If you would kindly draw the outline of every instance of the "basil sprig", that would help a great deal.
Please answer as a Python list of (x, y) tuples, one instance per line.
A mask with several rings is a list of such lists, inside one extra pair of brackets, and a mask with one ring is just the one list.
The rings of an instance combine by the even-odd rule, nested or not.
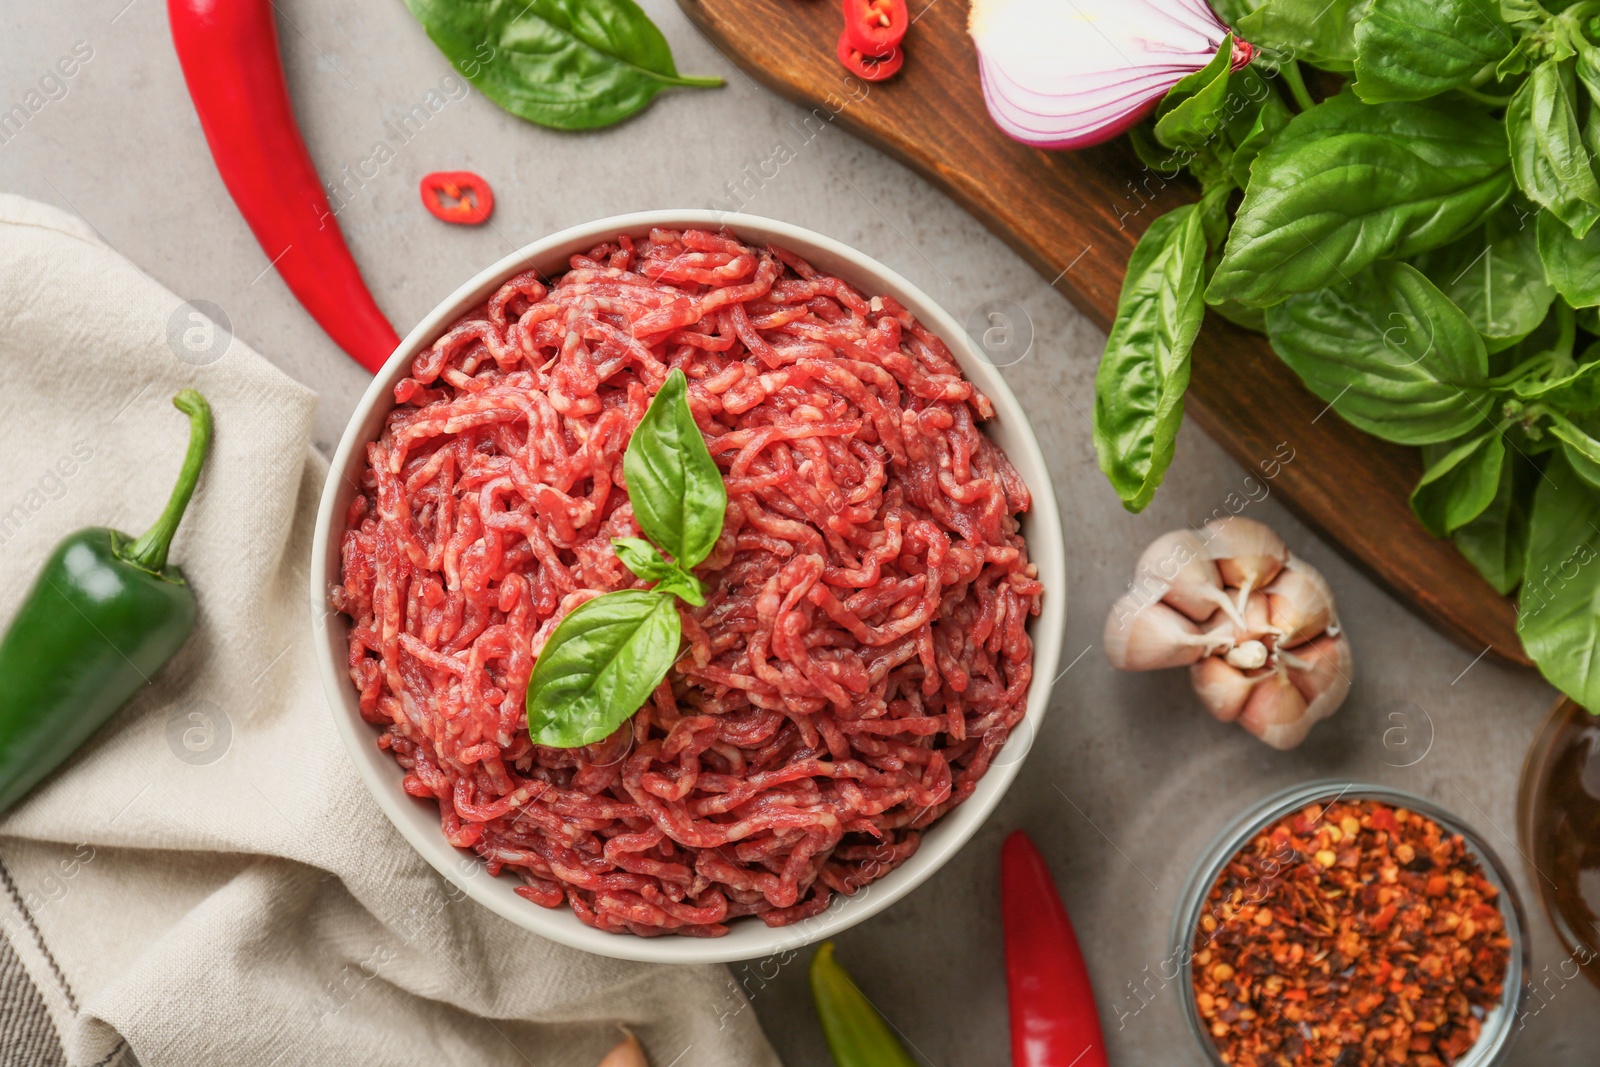
[(670, 373), (632, 435), (624, 457), (624, 475), (637, 522), (651, 540), (618, 537), (612, 541), (620, 561), (639, 578), (657, 583), (651, 590), (622, 589), (587, 601), (564, 618), (541, 650), (526, 692), (529, 733), (536, 744), (568, 749), (596, 743), (611, 735), (644, 704), (677, 659), (682, 636), (677, 599), (699, 606), (705, 603), (704, 585), (689, 570), (708, 557), (721, 533), (727, 501), (726, 489), (687, 403), (687, 380), (680, 369)]
[[(1199, 184), (1199, 201), (1154, 220), (1133, 254), (1096, 382), (1095, 439), (1101, 467), (1126, 507), (1137, 512), (1149, 503), (1170, 462), (1203, 305), (1243, 327), (1266, 332), (1276, 352), (1336, 414), (1373, 436), (1423, 448), (1423, 473), (1410, 501), (1424, 527), (1453, 542), (1498, 591), (1519, 594), (1519, 634), (1544, 676), (1573, 698), (1600, 712), (1600, 168), (1600, 0), (1219, 0), (1215, 6), (1259, 57), (1242, 71), (1231, 71), (1231, 37), (1208, 65), (1180, 81), (1132, 139), (1141, 160), (1165, 178), (1185, 167)], [(1296, 63), (1321, 67), (1323, 100), (1312, 97)]]
[(674, 87), (713, 87), (723, 85), (722, 78), (680, 76), (665, 37), (633, 0), (405, 0), (434, 43), (466, 78), (503, 109), (535, 123), (567, 131), (611, 126), (644, 108), (662, 90)]

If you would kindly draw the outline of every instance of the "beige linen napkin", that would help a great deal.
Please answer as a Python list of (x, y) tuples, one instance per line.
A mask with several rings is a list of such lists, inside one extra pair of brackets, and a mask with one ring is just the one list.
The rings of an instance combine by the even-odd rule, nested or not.
[(207, 468), (172, 552), (199, 594), (200, 626), (184, 650), (72, 760), (0, 823), (0, 1064), (286, 1065), (313, 1064), (595, 1065), (625, 1022), (641, 1035), (657, 1067), (778, 1063), (724, 968), (633, 965), (568, 950), (523, 931), (461, 896), (408, 847), (369, 798), (337, 739), (312, 661), (306, 592), (311, 523), (326, 464), (307, 444), (314, 396), (140, 272), (78, 220), (23, 198), (0, 196), (0, 549), (0, 618), (9, 619), (51, 546), (71, 530), (97, 524), (140, 533), (161, 509), (183, 452), (188, 427), (169, 399), (182, 386), (198, 387), (213, 405), (218, 427)]

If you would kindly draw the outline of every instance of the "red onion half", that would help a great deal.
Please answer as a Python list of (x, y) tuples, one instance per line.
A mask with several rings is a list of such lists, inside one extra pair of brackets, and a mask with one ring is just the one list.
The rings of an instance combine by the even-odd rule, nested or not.
[[(1182, 78), (1211, 62), (1229, 31), (1204, 0), (973, 0), (968, 27), (976, 43), (986, 103), (991, 117), (1008, 136), (1034, 147), (1071, 150), (1099, 143), (1119, 135), (1140, 120)], [(1254, 50), (1244, 42), (1235, 42), (1234, 70), (1248, 63)]]

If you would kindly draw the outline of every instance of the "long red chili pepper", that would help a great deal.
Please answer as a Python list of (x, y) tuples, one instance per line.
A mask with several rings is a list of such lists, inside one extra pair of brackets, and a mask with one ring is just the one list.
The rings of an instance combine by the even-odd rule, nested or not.
[(168, 14), (174, 43), (200, 122), (221, 177), (267, 256), (299, 301), (339, 346), (364, 367), (375, 372), (399, 344), (399, 338), (369, 292), (343, 238), (295, 120), (279, 55), (272, 0), (168, 0)]
[(1107, 1055), (1089, 977), (1073, 929), (1042, 857), (1026, 834), (1017, 830), (1004, 841), (1001, 858), (1001, 894), (1011, 1027), (1012, 1061), (1014, 1067), (1107, 1067)]

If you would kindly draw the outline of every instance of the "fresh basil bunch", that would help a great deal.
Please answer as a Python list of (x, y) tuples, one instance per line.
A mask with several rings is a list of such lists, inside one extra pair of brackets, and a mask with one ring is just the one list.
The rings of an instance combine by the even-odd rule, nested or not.
[[(1518, 633), (1546, 677), (1583, 705), (1600, 709), (1600, 565), (1600, 432), (1600, 108), (1600, 0), (1542, 4), (1529, 0), (1220, 0), (1222, 13), (1259, 52), (1253, 64), (1230, 74), (1231, 37), (1208, 67), (1177, 85), (1132, 139), (1145, 163), (1168, 177), (1185, 168), (1200, 182), (1201, 198), (1154, 221), (1134, 252), (1097, 380), (1095, 435), (1102, 468), (1130, 511), (1148, 504), (1170, 464), (1189, 374), (1189, 355), (1206, 307), (1268, 336), (1276, 353), (1337, 413), (1366, 433), (1422, 448), (1426, 470), (1410, 501), (1426, 529), (1450, 538), (1500, 592), (1520, 591)], [(1345, 79), (1344, 88), (1317, 102), (1305, 89), (1300, 61)]]
[(672, 370), (631, 437), (624, 458), (624, 475), (637, 522), (650, 539), (617, 538), (612, 541), (621, 562), (639, 578), (657, 583), (651, 590), (623, 589), (590, 599), (565, 617), (541, 650), (528, 686), (526, 704), (529, 733), (536, 744), (561, 748), (579, 747), (604, 740), (640, 709), (677, 659), (682, 636), (678, 598), (697, 606), (705, 604), (705, 587), (690, 571), (710, 554), (721, 533), (727, 501), (726, 487), (690, 411), (684, 373)]
[(723, 85), (722, 78), (679, 75), (666, 37), (632, 0), (405, 0), (409, 8), (450, 62), (488, 97), (505, 110), (539, 124), (569, 131), (613, 125), (647, 106), (659, 92), (672, 87), (713, 87)]

